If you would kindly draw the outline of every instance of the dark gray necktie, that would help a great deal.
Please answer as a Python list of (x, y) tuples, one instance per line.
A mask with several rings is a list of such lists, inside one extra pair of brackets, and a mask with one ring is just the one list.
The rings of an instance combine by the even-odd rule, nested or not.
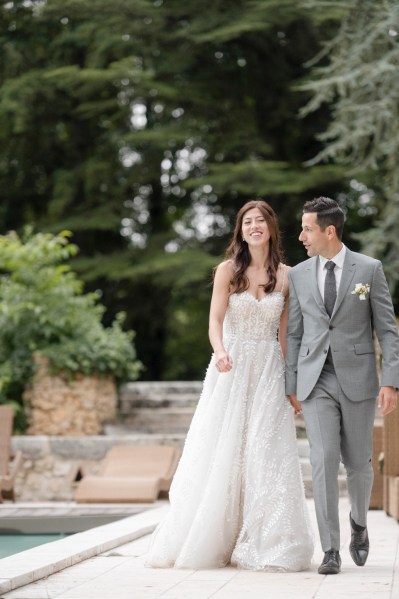
[(336, 281), (334, 271), (336, 264), (332, 261), (327, 261), (325, 265), (327, 271), (325, 279), (324, 294), (324, 302), (327, 313), (331, 317), (336, 299), (337, 292), (336, 291)]

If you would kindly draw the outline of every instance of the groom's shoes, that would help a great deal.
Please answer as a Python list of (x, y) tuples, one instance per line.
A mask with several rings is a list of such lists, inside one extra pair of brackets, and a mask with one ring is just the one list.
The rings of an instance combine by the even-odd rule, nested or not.
[(369, 541), (367, 528), (356, 524), (352, 518), (350, 513), (351, 536), (351, 540), (349, 548), (350, 554), (354, 562), (358, 566), (364, 566), (366, 562), (368, 556), (369, 550)]
[(331, 550), (326, 551), (324, 555), (323, 561), (318, 569), (318, 573), (323, 575), (332, 574), (339, 574), (341, 567), (341, 559), (338, 551), (333, 549), (329, 549)]

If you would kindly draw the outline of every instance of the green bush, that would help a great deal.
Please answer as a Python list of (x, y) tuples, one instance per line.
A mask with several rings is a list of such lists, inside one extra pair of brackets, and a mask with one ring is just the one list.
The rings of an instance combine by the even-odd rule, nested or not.
[(0, 237), (0, 394), (2, 401), (21, 401), (23, 389), (32, 377), (34, 370), (34, 354), (39, 353), (47, 357), (52, 372), (95, 374), (114, 377), (116, 381), (136, 379), (142, 365), (137, 361), (133, 341), (134, 333), (122, 331), (124, 315), (120, 312), (110, 328), (106, 328), (101, 324), (105, 308), (100, 303), (96, 293), (83, 293), (83, 285), (67, 263), (68, 259), (77, 253), (78, 249), (69, 239), (72, 233), (65, 231), (57, 235), (39, 233), (33, 234), (31, 230), (26, 230), (22, 238), (13, 232)]

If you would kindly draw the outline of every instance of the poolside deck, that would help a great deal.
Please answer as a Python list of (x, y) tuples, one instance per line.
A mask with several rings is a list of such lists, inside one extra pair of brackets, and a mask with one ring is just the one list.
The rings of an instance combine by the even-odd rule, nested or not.
[[(312, 567), (309, 571), (289, 574), (271, 574), (242, 571), (232, 568), (202, 571), (180, 570), (153, 570), (144, 567), (144, 557), (149, 541), (148, 531), (165, 512), (167, 507), (153, 510), (74, 536), (82, 538), (78, 543), (83, 561), (75, 557), (75, 564), (45, 578), (2, 594), (1, 599), (116, 599), (247, 599), (399, 599), (399, 524), (382, 511), (370, 511), (369, 516), (369, 526), (371, 545), (369, 560), (364, 568), (355, 567), (349, 555), (348, 548), (350, 536), (348, 517), (349, 508), (347, 499), (342, 497), (340, 504), (342, 535), (342, 573), (337, 576), (321, 576), (316, 573), (322, 556), (321, 547), (317, 545)], [(52, 553), (56, 562), (56, 545), (66, 547), (67, 539), (34, 550), (50, 563)], [(7, 560), (12, 558), (0, 559), (0, 590)], [(97, 547), (97, 555), (90, 557), (88, 536)], [(316, 528), (313, 501), (309, 498), (308, 502), (315, 532)], [(123, 535), (132, 534), (135, 527), (136, 538), (123, 543)], [(111, 550), (112, 541), (116, 542)]]

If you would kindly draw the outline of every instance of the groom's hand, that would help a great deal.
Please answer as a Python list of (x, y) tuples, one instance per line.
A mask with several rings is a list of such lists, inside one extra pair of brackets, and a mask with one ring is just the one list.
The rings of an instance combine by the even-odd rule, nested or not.
[(287, 396), (294, 410), (295, 415), (302, 413), (302, 409), (301, 404), (297, 398), (298, 397), (294, 394), (292, 394)]
[(382, 409), (382, 416), (385, 416), (391, 412), (396, 409), (397, 403), (397, 391), (395, 387), (389, 386), (382, 386), (379, 393), (378, 400), (378, 407)]

